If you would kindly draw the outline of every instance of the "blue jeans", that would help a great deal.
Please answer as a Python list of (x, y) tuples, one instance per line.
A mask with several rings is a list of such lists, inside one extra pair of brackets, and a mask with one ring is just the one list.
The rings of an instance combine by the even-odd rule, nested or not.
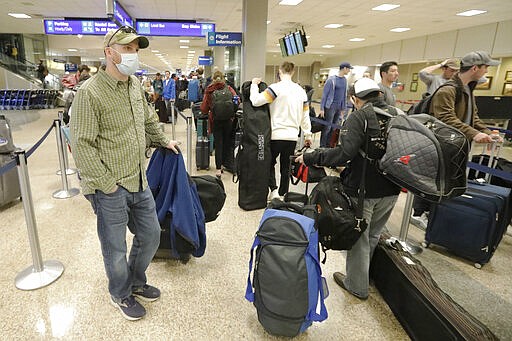
[[(341, 109), (334, 106), (330, 108), (326, 108), (324, 112), (324, 118), (327, 123), (338, 124), (340, 117)], [(322, 128), (320, 142), (320, 147), (329, 147), (329, 142), (331, 138), (332, 133), (334, 129), (330, 126), (326, 125)]]
[[(351, 250), (347, 251), (345, 287), (350, 291), (361, 297), (367, 297), (369, 284), (369, 270), (371, 258), (378, 242), (382, 231), (385, 225), (388, 220), (398, 198), (398, 195), (372, 199), (365, 199), (364, 204), (363, 215), (369, 226), (356, 243)], [(357, 202), (357, 198), (352, 197), (353, 201)]]
[[(130, 193), (120, 185), (114, 193), (108, 194), (98, 191), (94, 194), (85, 195), (90, 202), (97, 217), (97, 231), (101, 246), (105, 268), (108, 279), (109, 292), (114, 299), (124, 299), (132, 294), (132, 287), (140, 287), (146, 284), (147, 279), (145, 272), (158, 248), (160, 240), (160, 226), (157, 218), (154, 199), (149, 187), (140, 192)], [(126, 226), (134, 234), (133, 241), (128, 260), (126, 258), (127, 249), (126, 240)]]

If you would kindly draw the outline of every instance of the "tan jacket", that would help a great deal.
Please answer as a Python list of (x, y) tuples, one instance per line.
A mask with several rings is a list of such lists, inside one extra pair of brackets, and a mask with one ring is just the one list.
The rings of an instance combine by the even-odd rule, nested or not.
[[(479, 132), (490, 134), (491, 132), (479, 118), (477, 113), (477, 109), (473, 94), (473, 88), (470, 84), (471, 96), (469, 96), (464, 91), (462, 82), (457, 73), (445, 84), (453, 84), (453, 86), (444, 86), (437, 91), (432, 99), (430, 110), (430, 114), (434, 115), (434, 116), (447, 124), (459, 129), (467, 138), (470, 142)], [(472, 107), (472, 112), (471, 125), (468, 125), (463, 121), (467, 110), (467, 104), (471, 100), (473, 104)], [(461, 94), (461, 99), (456, 104), (456, 99), (457, 89)]]

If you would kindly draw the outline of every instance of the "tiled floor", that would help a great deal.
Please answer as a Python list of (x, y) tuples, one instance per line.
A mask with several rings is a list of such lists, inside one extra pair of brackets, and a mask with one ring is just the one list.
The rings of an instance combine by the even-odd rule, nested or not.
[[(228, 175), (223, 178), (228, 196), (224, 209), (217, 220), (207, 225), (207, 247), (205, 255), (184, 265), (175, 261), (155, 260), (148, 270), (149, 282), (162, 290), (161, 300), (145, 305), (149, 313), (144, 319), (136, 322), (126, 321), (108, 302), (107, 284), (96, 233), (95, 217), (88, 202), (80, 195), (67, 199), (52, 199), (52, 193), (61, 188), (60, 177), (54, 174), (58, 167), (55, 136), (52, 132), (29, 159), (28, 163), (35, 215), (43, 260), (56, 259), (64, 264), (65, 270), (61, 278), (49, 286), (33, 291), (21, 291), (15, 287), (14, 280), (17, 274), (32, 263), (22, 203), (18, 201), (0, 208), (0, 269), (0, 285), (3, 289), (0, 295), (0, 331), (4, 340), (247, 340), (278, 339), (267, 334), (259, 324), (254, 307), (244, 299), (250, 246), (263, 210), (245, 212), (237, 206), (237, 188)], [(427, 249), (417, 257), (431, 270), (435, 279), (452, 297), (483, 322), (503, 340), (512, 340), (512, 290), (511, 283), (512, 237), (507, 234), (490, 263), (479, 270), (467, 262), (438, 250)], [(345, 256), (340, 252), (330, 252), (323, 270), (330, 288), (330, 295), (326, 302), (330, 317), (324, 323), (316, 324), (296, 340), (406, 340), (408, 337), (378, 293), (372, 287), (369, 300), (362, 302), (346, 294), (333, 282), (332, 273), (344, 269)], [(4, 112), (13, 122), (15, 144), (24, 147), (31, 147), (52, 124), (57, 112), (53, 110)], [(405, 197), (401, 196), (388, 225), (392, 233), (398, 235)], [(186, 157), (185, 122), (180, 118), (177, 127), (177, 138), (183, 142), (183, 151)], [(411, 226), (410, 235), (421, 241), (423, 232)], [(77, 176), (68, 176), (69, 187), (79, 188)], [(170, 126), (166, 125), (166, 133), (170, 134)], [(214, 170), (198, 172), (213, 174)]]

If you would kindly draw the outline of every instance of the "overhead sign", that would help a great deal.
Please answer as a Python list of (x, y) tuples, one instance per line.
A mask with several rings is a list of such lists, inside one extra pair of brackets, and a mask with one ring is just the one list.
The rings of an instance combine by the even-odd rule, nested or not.
[(138, 20), (136, 23), (136, 29), (139, 34), (151, 36), (178, 36), (201, 37), (205, 37), (208, 32), (213, 32), (215, 29), (215, 24), (207, 23), (183, 22), (161, 21), (150, 21)]
[(211, 56), (199, 56), (198, 59), (198, 65), (204, 65), (208, 66), (209, 65), (213, 65), (213, 57)]
[(47, 34), (74, 35), (82, 34), (83, 35), (104, 35), (111, 29), (117, 29), (118, 27), (116, 23), (106, 20), (97, 19), (99, 20), (92, 19), (75, 20), (44, 20), (45, 32)]
[(242, 45), (242, 32), (208, 32), (208, 46), (238, 46)]
[(78, 65), (76, 64), (70, 63), (66, 63), (64, 68), (65, 70), (65, 72), (77, 72), (78, 70)]
[(114, 18), (115, 21), (122, 26), (124, 25), (132, 27), (134, 26), (134, 21), (133, 19), (121, 5), (119, 2), (114, 0), (113, 4)]

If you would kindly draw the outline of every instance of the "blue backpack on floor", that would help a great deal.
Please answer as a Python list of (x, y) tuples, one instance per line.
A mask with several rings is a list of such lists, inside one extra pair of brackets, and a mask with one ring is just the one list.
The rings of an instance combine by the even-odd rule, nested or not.
[[(300, 213), (308, 210), (308, 206), (302, 207), (286, 203), (285, 206), (296, 206), (295, 211), (303, 211), (298, 213), (277, 209), (267, 209), (264, 213), (251, 250), (251, 256), (249, 264), (249, 273), (245, 298), (256, 306), (259, 322), (270, 333), (275, 335), (293, 337), (305, 331), (315, 321), (319, 322), (325, 320), (328, 316), (324, 301), (328, 294), (325, 278), (321, 276), (321, 270), (318, 254), (318, 233), (315, 228), (315, 220)], [(256, 248), (253, 280), (251, 284), (251, 273), (253, 269), (253, 257)], [(319, 304), (320, 311), (316, 312)]]

